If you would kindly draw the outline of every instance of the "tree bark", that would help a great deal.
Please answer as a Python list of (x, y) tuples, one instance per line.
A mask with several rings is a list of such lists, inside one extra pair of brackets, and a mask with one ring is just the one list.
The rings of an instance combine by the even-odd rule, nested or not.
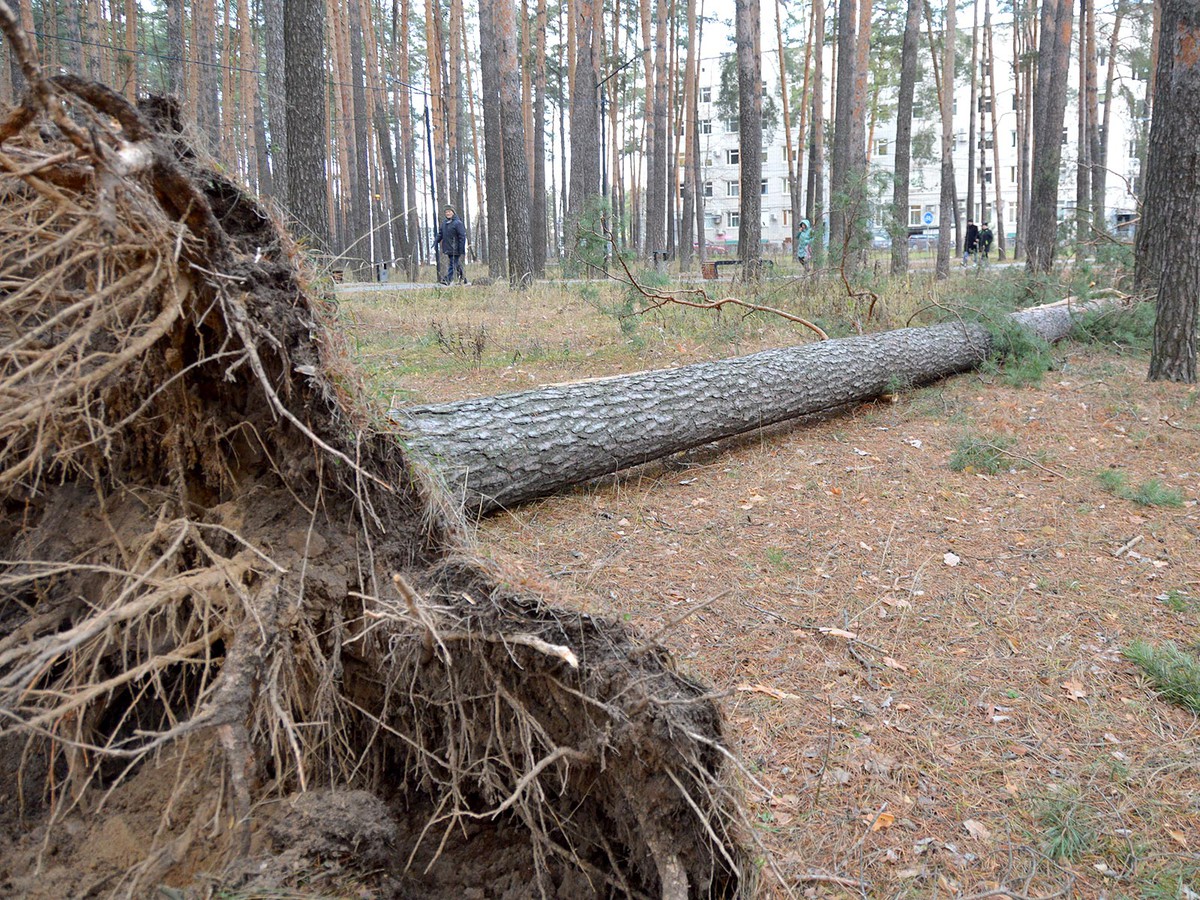
[[(992, 335), (980, 324), (947, 323), (765, 351), (743, 357), (451, 403), (395, 409), (390, 415), (408, 435), (408, 448), (427, 459), (472, 511), (485, 512), (503, 508), (693, 447), (806, 415), (872, 399), (902, 383), (919, 384), (975, 367), (987, 358), (992, 348)], [(1018, 312), (1013, 319), (1049, 342), (1064, 337), (1073, 326), (1073, 310), (1064, 302)]]
[(570, 160), (569, 201), (565, 240), (573, 271), (583, 262), (595, 262), (583, 250), (596, 242), (593, 231), (598, 231), (600, 226), (596, 204), (600, 191), (600, 145), (597, 100), (597, 66), (602, 35), (596, 33), (594, 7), (601, 0), (574, 0), (575, 61), (570, 103)]
[[(982, 177), (976, 170), (977, 159), (976, 154), (976, 133), (979, 91), (977, 82), (979, 41), (978, 32), (978, 4), (972, 4), (973, 18), (971, 33), (971, 56), (969, 90), (969, 120), (967, 137), (968, 143), (966, 213), (967, 221), (977, 221), (974, 208), (976, 178), (978, 178), (982, 199), (981, 207), (987, 207), (986, 186)], [(979, 168), (983, 169), (982, 146), (980, 148)], [(979, 116), (979, 132), (983, 131), (982, 116)], [(980, 223), (987, 218), (981, 208)]]
[[(697, 78), (699, 66), (698, 60), (696, 0), (687, 0), (686, 10), (687, 22), (687, 54), (685, 64), (684, 91), (685, 124), (684, 147), (685, 165), (682, 198), (682, 210), (679, 253), (681, 272), (691, 268), (693, 233), (697, 229), (694, 215), (696, 195), (696, 172), (698, 156), (695, 138), (697, 128), (698, 103)], [(705, 240), (701, 230), (695, 238), (699, 245)]]
[(811, 250), (814, 261), (821, 258), (825, 232), (824, 220), (825, 214), (824, 182), (825, 166), (824, 74), (825, 8), (823, 0), (815, 0), (813, 7), (813, 28), (812, 43), (814, 51), (811, 129), (809, 168), (807, 185), (806, 214), (813, 232)]
[(499, 63), (496, 55), (495, 40), (494, 5), (486, 0), (480, 6), (480, 59), (482, 94), (486, 191), (487, 204), (486, 209), (488, 240), (488, 261), (489, 275), (495, 279), (505, 278), (507, 271), (507, 241), (505, 219), (505, 193), (500, 114)]
[(546, 43), (547, 9), (546, 0), (537, 0), (535, 51), (535, 75), (533, 89), (532, 127), (533, 149), (531, 224), (531, 237), (535, 278), (544, 278), (548, 240), (545, 131), (546, 115)]
[(1007, 243), (1001, 186), (1000, 165), (1000, 141), (998, 131), (998, 105), (995, 77), (995, 66), (994, 47), (990, 0), (985, 0), (984, 36), (987, 61), (987, 78), (989, 91), (993, 162), (994, 212), (996, 223), (995, 236), (997, 247), (998, 259), (1003, 262), (1006, 257)]
[[(410, 86), (406, 83), (398, 86), (398, 107), (397, 114), (400, 124), (401, 157), (403, 161), (407, 220), (405, 228), (407, 251), (406, 261), (409, 281), (416, 281), (418, 276), (419, 249), (422, 243), (420, 231), (416, 185), (416, 160), (412, 149), (414, 145)], [(407, 83), (411, 77), (409, 51), (408, 24), (410, 13), (410, 0), (401, 0), (400, 8), (399, 26), (399, 50), (398, 59), (400, 79)]]
[(524, 129), (521, 105), (521, 87), (518, 66), (518, 40), (514, 0), (494, 0), (497, 55), (500, 73), (501, 125), (505, 183), (505, 197), (508, 246), (509, 282), (514, 287), (525, 288), (531, 283), (533, 268), (529, 202), (530, 193), (528, 168), (526, 164)]
[[(1113, 93), (1121, 25), (1124, 17), (1125, 7), (1123, 2), (1118, 2), (1109, 38), (1107, 67), (1105, 81), (1104, 105), (1101, 123), (1099, 128), (1097, 149), (1093, 160), (1094, 166), (1092, 175), (1093, 209), (1107, 211), (1107, 171), (1109, 138), (1111, 123), (1111, 112), (1114, 104)], [(1107, 231), (1107, 216), (1106, 211), (1095, 225)]]
[[(274, 194), (280, 200), (287, 198), (289, 193), (286, 151), (286, 102), (284, 84), (285, 79), (278, 77), (278, 73), (285, 71), (284, 18), (284, 0), (262, 0), (263, 28), (263, 40), (267, 70), (275, 76), (265, 78), (267, 122), (269, 134), (269, 158)], [(183, 0), (172, 0), (179, 3)]]
[(318, 250), (327, 250), (329, 243), (326, 188), (326, 140), (324, 13), (324, 0), (287, 0), (284, 9), (284, 34), (287, 49), (285, 63), (285, 97), (288, 109), (286, 143), (289, 163), (288, 210), (301, 227), (302, 233)]
[(1051, 272), (1056, 251), (1058, 195), (1061, 154), (1061, 138), (1066, 104), (1073, 18), (1071, 0), (1043, 0), (1042, 30), (1034, 95), (1032, 169), (1026, 267), (1030, 274)]
[[(652, 129), (647, 162), (644, 255), (649, 259), (654, 251), (666, 251), (667, 197), (668, 94), (666, 77), (668, 48), (667, 6), (670, 0), (657, 0), (656, 9), (654, 77), (655, 81), (652, 110)], [(742, 157), (743, 174), (746, 160)]]
[(852, 146), (854, 129), (852, 125), (856, 54), (856, 33), (857, 11), (856, 0), (837, 0), (837, 54), (833, 142), (830, 164), (830, 197), (829, 248), (835, 263), (841, 262), (848, 240), (849, 181), (854, 157)]
[(748, 280), (758, 279), (761, 267), (761, 192), (762, 170), (762, 112), (760, 14), (759, 0), (735, 0), (735, 25), (738, 71), (740, 174), (740, 215), (738, 237), (738, 252), (743, 262), (744, 277)]
[(1150, 379), (1194, 383), (1197, 378), (1197, 328), (1200, 305), (1200, 229), (1196, 228), (1195, 215), (1200, 205), (1200, 6), (1193, 0), (1164, 0), (1154, 108), (1147, 167), (1147, 203), (1160, 204), (1148, 242), (1152, 249), (1149, 259), (1159, 266), (1146, 274), (1146, 280), (1158, 286), (1157, 313), (1149, 374)]
[(941, 124), (942, 128), (941, 151), (941, 178), (939, 208), (939, 233), (935, 269), (937, 278), (948, 278), (952, 246), (951, 226), (957, 213), (955, 206), (955, 181), (953, 161), (954, 142), (953, 121), (953, 103), (956, 35), (955, 28), (955, 3), (949, 2), (946, 6), (942, 40)]
[(913, 102), (915, 87), (922, 0), (908, 0), (908, 4), (901, 50), (901, 71), (898, 91), (892, 225), (891, 272), (897, 276), (907, 273), (909, 256), (908, 249), (908, 215), (912, 136)]

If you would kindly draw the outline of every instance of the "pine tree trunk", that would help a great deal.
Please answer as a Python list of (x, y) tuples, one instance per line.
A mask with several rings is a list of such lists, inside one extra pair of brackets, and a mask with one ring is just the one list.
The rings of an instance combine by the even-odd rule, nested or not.
[(856, 58), (856, 29), (857, 13), (856, 0), (837, 0), (837, 49), (833, 144), (830, 165), (830, 184), (829, 247), (835, 266), (842, 262), (849, 240), (848, 226), (849, 181), (853, 160), (853, 102)]
[[(685, 166), (683, 186), (680, 237), (680, 271), (690, 270), (692, 263), (693, 233), (697, 230), (694, 216), (696, 195), (696, 172), (698, 157), (695, 136), (697, 131), (698, 101), (697, 83), (699, 66), (698, 61), (696, 0), (687, 0), (687, 51), (684, 80), (685, 129), (684, 142)], [(702, 244), (704, 237), (702, 230), (694, 240)]]
[(287, 0), (284, 8), (285, 68), (285, 99), (288, 109), (286, 142), (288, 162), (288, 210), (300, 226), (302, 236), (318, 250), (327, 250), (329, 243), (325, 170), (326, 150), (325, 141), (313, 140), (313, 135), (326, 135), (324, 40), (324, 0)]
[(489, 275), (498, 280), (507, 276), (507, 241), (505, 217), (505, 191), (500, 112), (500, 75), (496, 47), (494, 14), (495, 3), (485, 0), (480, 7), (480, 55), (484, 133), (484, 151), (487, 207), (488, 257)]
[(1107, 171), (1109, 139), (1111, 122), (1111, 113), (1114, 102), (1113, 86), (1114, 86), (1120, 30), (1125, 10), (1124, 2), (1118, 2), (1109, 39), (1104, 99), (1104, 109), (1098, 133), (1097, 150), (1093, 157), (1094, 166), (1092, 176), (1093, 208), (1106, 211), (1097, 223), (1097, 227), (1107, 230)]
[(902, 275), (907, 272), (909, 256), (908, 239), (910, 170), (911, 166), (913, 103), (916, 77), (922, 0), (908, 0), (901, 54), (901, 69), (897, 105), (896, 143), (894, 165), (893, 221), (892, 225), (891, 270), (893, 275)]
[(1076, 260), (1080, 264), (1084, 263), (1086, 244), (1090, 238), (1090, 214), (1089, 207), (1091, 196), (1090, 175), (1091, 169), (1087, 94), (1088, 50), (1087, 34), (1089, 26), (1089, 0), (1079, 0), (1078, 63), (1077, 69), (1078, 79), (1076, 137), (1076, 186), (1074, 228)]
[(530, 192), (525, 150), (524, 125), (522, 116), (520, 74), (518, 70), (518, 39), (514, 0), (489, 0), (496, 14), (495, 24), (497, 56), (500, 72), (501, 126), (504, 169), (509, 281), (513, 287), (526, 288), (531, 282), (533, 270), (529, 201)]
[[(667, 190), (667, 143), (668, 117), (667, 110), (668, 96), (666, 79), (668, 47), (667, 6), (670, 0), (657, 0), (656, 7), (654, 70), (654, 87), (652, 113), (652, 139), (648, 147), (646, 209), (645, 213), (644, 256), (649, 259), (654, 251), (664, 251), (666, 246)], [(742, 158), (744, 178), (746, 159)]]
[(349, 66), (352, 84), (353, 118), (351, 127), (344, 130), (353, 132), (354, 139), (353, 148), (354, 152), (353, 181), (349, 186), (351, 218), (351, 258), (359, 262), (358, 274), (360, 279), (370, 277), (373, 240), (370, 212), (372, 197), (369, 150), (369, 112), (365, 87), (364, 54), (360, 0), (348, 0)]
[(595, 202), (600, 193), (600, 169), (599, 152), (601, 148), (597, 102), (597, 76), (598, 44), (604, 39), (595, 30), (595, 4), (601, 0), (575, 0), (575, 56), (574, 79), (571, 85), (570, 132), (570, 160), (569, 203), (565, 236), (571, 271), (578, 271), (582, 261), (580, 255), (584, 246), (595, 243), (597, 238), (591, 233), (600, 229)]
[(1150, 379), (1192, 383), (1197, 381), (1197, 330), (1200, 305), (1200, 228), (1196, 228), (1196, 212), (1200, 207), (1200, 7), (1192, 0), (1163, 0), (1161, 34), (1147, 169), (1147, 203), (1161, 204), (1146, 243), (1138, 242), (1149, 253), (1148, 264), (1155, 267), (1143, 276), (1143, 284), (1158, 284), (1157, 313), (1149, 374)]
[(1100, 127), (1098, 105), (1098, 90), (1096, 16), (1094, 0), (1086, 0), (1087, 14), (1086, 47), (1084, 61), (1086, 73), (1084, 99), (1087, 111), (1087, 125), (1086, 129), (1089, 170), (1087, 174), (1089, 194), (1085, 201), (1089, 208), (1089, 227), (1098, 232), (1105, 231), (1107, 212), (1103, 192), (1096, 193), (1097, 163), (1100, 156)]
[(124, 94), (130, 103), (136, 105), (138, 93), (137, 54), (137, 38), (138, 16), (136, 0), (125, 0), (124, 29), (124, 41), (125, 57), (123, 61)]
[(193, 0), (194, 49), (197, 89), (196, 96), (196, 122), (207, 141), (206, 150), (214, 155), (219, 152), (220, 136), (220, 118), (218, 104), (219, 69), (217, 63), (214, 41), (216, 29), (214, 0)]
[(994, 47), (990, 0), (985, 0), (984, 39), (984, 52), (986, 56), (986, 73), (990, 111), (990, 120), (992, 141), (994, 202), (993, 211), (996, 223), (995, 237), (999, 262), (1006, 259), (1007, 243), (1005, 229), (1005, 220), (1001, 190), (1000, 145), (998, 130), (998, 102), (995, 81)]
[(825, 4), (818, 0), (813, 5), (814, 20), (812, 42), (814, 54), (810, 156), (806, 210), (806, 217), (810, 220), (813, 236), (811, 247), (814, 259), (820, 258), (826, 230), (823, 223), (825, 215), (824, 188), (825, 168), (824, 152), (825, 138), (824, 103), (824, 42)]
[[(406, 212), (407, 222), (405, 227), (407, 250), (406, 263), (408, 279), (415, 282), (418, 277), (419, 253), (422, 242), (418, 214), (415, 148), (412, 120), (411, 93), (407, 84), (401, 84), (399, 92), (399, 106), (397, 114), (400, 122), (400, 154), (404, 168)], [(400, 0), (400, 14), (398, 23), (399, 41), (398, 61), (400, 80), (407, 83), (411, 77), (408, 30), (407, 24), (410, 20), (410, 0)]]
[[(969, 91), (968, 144), (966, 213), (969, 222), (976, 220), (975, 205), (975, 183), (978, 176), (980, 190), (982, 194), (982, 206), (986, 207), (986, 186), (983, 179), (976, 170), (977, 159), (976, 154), (976, 133), (978, 102), (978, 88), (977, 75), (979, 70), (978, 61), (978, 4), (972, 4), (973, 20), (971, 35), (971, 57)], [(978, 130), (982, 131), (982, 122), (980, 117)], [(978, 161), (980, 168), (984, 166), (981, 157)], [(980, 221), (986, 220), (986, 215), (981, 215)], [(994, 173), (994, 177), (998, 179), (998, 173)]]
[(956, 211), (955, 206), (955, 179), (953, 161), (954, 140), (953, 125), (953, 104), (956, 36), (955, 23), (955, 3), (947, 3), (946, 7), (942, 39), (942, 80), (940, 97), (941, 103), (942, 132), (941, 149), (941, 182), (939, 206), (939, 233), (935, 271), (938, 278), (948, 278), (952, 248), (951, 228)]
[[(509, 506), (694, 447), (809, 414), (875, 398), (900, 383), (919, 384), (978, 366), (991, 353), (993, 337), (979, 324), (951, 323), (827, 341), (791, 348), (770, 350), (738, 358), (451, 403), (395, 409), (390, 415), (410, 436), (406, 445), (429, 460), (472, 511), (484, 512)], [(1021, 326), (1052, 342), (1067, 335), (1075, 320), (1066, 302), (1019, 312), (1013, 317)]]
[(535, 43), (535, 71), (532, 118), (533, 146), (531, 232), (534, 278), (544, 278), (548, 243), (545, 131), (546, 129), (546, 44), (547, 10), (546, 0), (537, 0), (536, 38)]
[(762, 98), (760, 19), (759, 0), (735, 0), (735, 26), (738, 72), (740, 172), (740, 218), (738, 236), (738, 251), (743, 263), (743, 275), (748, 280), (757, 279), (761, 273)]
[(263, 28), (263, 39), (267, 71), (276, 75), (265, 79), (267, 118), (270, 139), (269, 144), (269, 156), (274, 194), (281, 201), (289, 196), (288, 171), (286, 152), (286, 102), (283, 79), (277, 74), (284, 71), (285, 59), (284, 34), (284, 0), (262, 0)]
[(1048, 273), (1052, 270), (1056, 248), (1059, 174), (1061, 159), (1061, 139), (1066, 103), (1073, 17), (1071, 0), (1043, 0), (1042, 33), (1034, 95), (1033, 149), (1026, 267), (1029, 273)]
[(476, 227), (475, 258), (491, 263), (487, 240), (487, 229), (482, 225), (486, 221), (485, 208), (484, 181), (482, 169), (483, 161), (480, 150), (475, 101), (475, 94), (473, 87), (471, 60), (472, 56), (464, 16), (462, 22), (462, 39), (464, 50), (465, 74), (468, 87), (467, 93), (473, 157), (475, 161), (476, 213)]

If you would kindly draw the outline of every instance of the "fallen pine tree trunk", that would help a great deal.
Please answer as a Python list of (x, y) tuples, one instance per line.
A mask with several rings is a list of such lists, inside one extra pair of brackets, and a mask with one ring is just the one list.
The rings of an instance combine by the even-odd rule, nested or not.
[[(426, 459), (473, 512), (487, 512), (556, 492), (566, 487), (717, 440), (849, 403), (866, 401), (902, 386), (924, 383), (978, 366), (995, 350), (993, 333), (979, 323), (957, 322), (833, 340), (789, 348), (769, 350), (742, 357), (455, 402), (393, 409), (390, 415), (406, 431), (409, 449)], [(1017, 326), (1049, 343), (1067, 336), (1079, 310), (1066, 300), (1012, 314)]]

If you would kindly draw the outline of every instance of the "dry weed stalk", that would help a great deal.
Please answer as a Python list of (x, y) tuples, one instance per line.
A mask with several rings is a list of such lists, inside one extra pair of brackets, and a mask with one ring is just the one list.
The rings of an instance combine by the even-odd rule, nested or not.
[[(31, 97), (0, 123), (0, 636), (0, 739), (29, 739), (27, 802), (56, 822), (82, 807), (102, 816), (107, 797), (152, 757), (177, 765), (181, 774), (142, 862), (113, 883), (135, 897), (183, 862), (215, 824), (229, 872), (244, 871), (258, 800), (320, 785), (366, 787), (425, 817), (404, 857), (428, 872), (474, 822), (526, 834), (542, 894), (554, 893), (554, 871), (574, 870), (601, 895), (735, 896), (750, 886), (719, 715), (700, 687), (674, 672), (664, 652), (640, 652), (620, 625), (560, 611), (513, 591), (465, 556), (459, 520), (409, 466), (392, 437), (375, 433), (337, 373), (336, 347), (295, 268), (296, 250), (260, 207), (154, 132), (146, 115), (170, 124), (175, 110), (161, 102), (139, 111), (108, 89), (68, 76), (45, 80), (36, 68), (7, 5), (0, 0), (0, 24), (23, 63)], [(209, 790), (206, 801), (183, 804), (184, 759), (214, 744), (222, 753)], [(394, 573), (398, 598), (385, 594), (386, 577)]]

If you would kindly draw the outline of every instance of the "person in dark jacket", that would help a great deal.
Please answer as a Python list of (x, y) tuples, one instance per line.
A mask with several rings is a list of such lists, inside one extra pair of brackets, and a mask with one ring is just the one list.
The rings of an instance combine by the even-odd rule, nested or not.
[(446, 272), (440, 283), (450, 285), (456, 276), (463, 284), (468, 283), (460, 261), (465, 252), (467, 235), (465, 226), (453, 207), (447, 206), (445, 210), (445, 219), (440, 228), (435, 244), (440, 244), (441, 252), (447, 256), (448, 262)]
[(979, 247), (984, 261), (988, 260), (994, 237), (993, 232), (985, 221), (979, 233)]
[(965, 233), (965, 238), (963, 248), (963, 259), (962, 263), (964, 268), (968, 265), (970, 258), (978, 252), (978, 246), (979, 228), (972, 220), (968, 220)]

